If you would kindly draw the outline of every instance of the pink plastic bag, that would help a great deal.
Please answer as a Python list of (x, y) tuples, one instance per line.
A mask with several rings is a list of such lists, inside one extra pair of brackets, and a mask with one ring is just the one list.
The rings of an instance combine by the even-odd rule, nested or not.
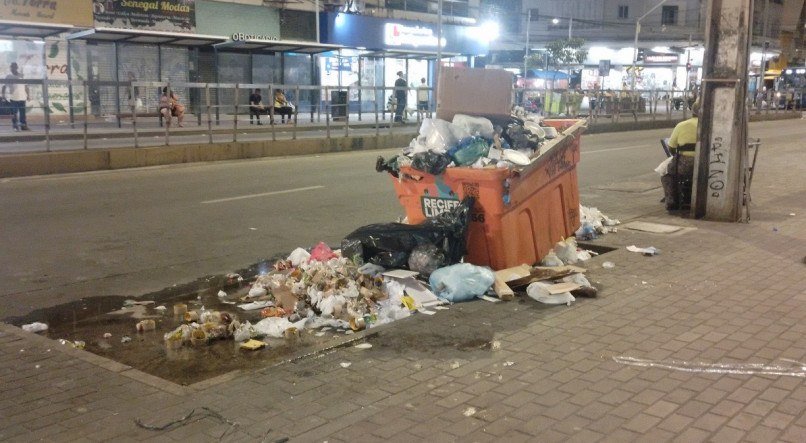
[(312, 249), (311, 254), (309, 261), (317, 261), (324, 262), (329, 260), (333, 258), (337, 258), (337, 256), (330, 247), (323, 242), (320, 242)]

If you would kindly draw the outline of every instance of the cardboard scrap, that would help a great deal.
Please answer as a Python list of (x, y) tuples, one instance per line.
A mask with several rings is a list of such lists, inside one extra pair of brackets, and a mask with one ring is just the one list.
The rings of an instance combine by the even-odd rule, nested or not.
[(528, 276), (507, 282), (510, 287), (514, 289), (522, 288), (534, 282), (538, 281), (558, 279), (576, 273), (584, 273), (586, 270), (577, 266), (567, 265), (566, 266), (544, 267), (534, 267)]
[(579, 289), (581, 287), (579, 284), (570, 282), (561, 282), (563, 283), (558, 283), (551, 285), (546, 288), (549, 293), (553, 295), (562, 293), (569, 292)]
[(495, 271), (496, 277), (500, 277), (504, 282), (510, 282), (510, 281), (529, 276), (532, 270), (531, 266), (524, 264), (517, 266), (508, 268)]

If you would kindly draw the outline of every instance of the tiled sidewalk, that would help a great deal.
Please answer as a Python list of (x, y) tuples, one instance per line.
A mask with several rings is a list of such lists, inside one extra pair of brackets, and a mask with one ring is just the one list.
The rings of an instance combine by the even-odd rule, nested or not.
[[(678, 370), (629, 366), (613, 361), (616, 356), (692, 362), (788, 364), (780, 359), (806, 361), (806, 182), (802, 179), (806, 153), (794, 143), (764, 150), (763, 171), (754, 180), (753, 223), (731, 224), (682, 219), (662, 213), (660, 204), (645, 209), (642, 220), (692, 227), (684, 233), (660, 235), (622, 229), (597, 241), (620, 249), (587, 262), (588, 276), (600, 289), (600, 298), (580, 300), (570, 307), (546, 307), (522, 296), (512, 302), (493, 304), (481, 301), (456, 305), (431, 317), (418, 315), (368, 337), (372, 350), (346, 348), (260, 371), (238, 373), (210, 382), (183, 388), (8, 326), (0, 326), (0, 439), (7, 441), (131, 440), (276, 441), (288, 436), (294, 441), (685, 441), (806, 441), (806, 384), (803, 377), (697, 373)], [(196, 413), (183, 425), (161, 432), (136, 427), (135, 417), (149, 424), (163, 424), (184, 416), (196, 407)], [(659, 247), (662, 255), (647, 257), (626, 251), (627, 244)], [(613, 196), (596, 205), (618, 219), (620, 200)], [(206, 406), (237, 425), (201, 414)], [(615, 262), (615, 269), (602, 268), (603, 261)]]

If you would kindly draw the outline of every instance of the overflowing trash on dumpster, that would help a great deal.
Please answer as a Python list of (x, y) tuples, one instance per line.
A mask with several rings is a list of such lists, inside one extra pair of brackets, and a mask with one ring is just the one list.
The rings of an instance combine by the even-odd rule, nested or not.
[(508, 169), (526, 166), (543, 153), (541, 148), (547, 140), (554, 139), (557, 135), (556, 129), (550, 126), (544, 126), (539, 117), (533, 116), (522, 118), (514, 115), (500, 125), (494, 125), (488, 118), (456, 114), (451, 122), (436, 118), (423, 120), (418, 134), (401, 153), (387, 159), (379, 157), (376, 163), (376, 171), (381, 172), (385, 171), (397, 177), (402, 166), (409, 166), (413, 169), (435, 175), (441, 174), (449, 167), (461, 167), (482, 168), (491, 167)]

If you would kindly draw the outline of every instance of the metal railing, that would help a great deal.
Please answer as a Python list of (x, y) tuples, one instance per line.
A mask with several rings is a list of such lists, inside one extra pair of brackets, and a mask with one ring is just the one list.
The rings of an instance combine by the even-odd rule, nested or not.
[[(205, 136), (207, 143), (226, 141), (237, 142), (243, 134), (261, 135), (272, 140), (283, 138), (297, 139), (300, 131), (313, 129), (324, 132), (326, 138), (341, 136), (348, 137), (357, 130), (373, 130), (375, 136), (380, 137), (382, 129), (390, 135), (406, 125), (394, 119), (395, 110), (383, 104), (395, 93), (396, 87), (342, 87), (280, 84), (167, 82), (122, 82), (73, 80), (16, 80), (0, 79), (0, 86), (22, 85), (28, 89), (30, 97), (25, 103), (27, 123), (35, 130), (19, 138), (29, 139), (44, 136), (44, 151), (51, 151), (54, 137), (62, 139), (68, 135), (81, 140), (81, 149), (91, 149), (94, 139), (106, 140), (114, 136), (131, 138), (134, 147), (154, 146), (154, 133), (159, 130), (159, 145), (170, 145), (173, 137), (185, 136), (190, 133)], [(164, 88), (178, 96), (178, 102), (184, 106), (184, 129), (179, 130), (167, 120), (178, 120), (178, 116), (160, 110), (160, 97)], [(288, 129), (280, 126), (273, 94), (275, 90), (283, 90), (292, 110)], [(433, 104), (420, 113), (416, 109), (416, 102), (412, 101), (403, 110), (406, 123), (419, 122), (426, 116), (433, 114)], [(255, 89), (261, 89), (263, 110), (255, 110), (250, 104), (249, 95)], [(244, 127), (246, 119), (269, 119), (266, 127), (254, 127), (247, 131)], [(55, 89), (68, 92), (60, 97), (68, 99), (54, 103), (47, 92)], [(0, 111), (0, 136), (10, 120), (12, 116)]]

